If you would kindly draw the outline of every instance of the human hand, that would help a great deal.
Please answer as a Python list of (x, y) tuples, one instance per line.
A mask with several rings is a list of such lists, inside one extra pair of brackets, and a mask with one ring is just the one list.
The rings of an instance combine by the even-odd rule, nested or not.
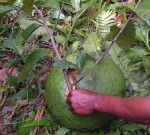
[(72, 90), (69, 94), (66, 100), (66, 101), (69, 105), (69, 110), (71, 110), (73, 114), (83, 115), (87, 115), (91, 114), (95, 111), (95, 107), (94, 106), (96, 102), (98, 94), (94, 92), (87, 90)]

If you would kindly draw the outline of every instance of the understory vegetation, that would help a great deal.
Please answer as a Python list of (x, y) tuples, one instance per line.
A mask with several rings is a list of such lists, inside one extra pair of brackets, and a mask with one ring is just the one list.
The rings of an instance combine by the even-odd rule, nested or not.
[[(67, 81), (67, 71), (70, 70), (78, 69), (81, 75), (77, 78), (76, 83), (83, 77), (87, 80), (92, 79), (92, 75), (94, 68), (92, 66), (87, 69), (82, 69), (86, 54), (94, 59), (97, 64), (105, 54), (109, 54), (115, 63), (119, 66), (125, 77), (126, 81), (126, 90), (125, 97), (136, 96), (148, 96), (150, 93), (150, 4), (149, 0), (124, 0), (120, 1), (116, 0), (0, 0), (0, 135), (16, 135), (14, 134), (23, 135), (96, 135), (146, 135), (150, 134), (150, 127), (147, 125), (135, 124), (119, 118), (115, 118), (110, 125), (106, 125), (104, 128), (97, 131), (83, 132), (74, 131), (59, 124), (51, 114), (46, 105), (45, 98), (45, 83), (48, 74), (53, 67), (63, 70)], [(71, 90), (69, 82), (68, 86)]]

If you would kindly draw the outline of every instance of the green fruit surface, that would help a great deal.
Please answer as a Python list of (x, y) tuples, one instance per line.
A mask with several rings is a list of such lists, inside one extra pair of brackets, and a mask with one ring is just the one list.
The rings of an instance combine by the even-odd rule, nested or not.
[[(65, 92), (66, 88), (66, 84), (62, 71), (58, 69), (54, 68), (49, 73), (46, 85), (46, 100), (48, 107), (51, 112), (62, 125), (71, 129), (82, 131), (86, 131), (98, 129), (107, 124), (111, 122), (113, 118), (114, 117), (110, 115), (105, 113), (101, 113), (97, 112), (91, 115), (85, 116), (74, 115), (69, 111), (68, 106), (65, 101), (66, 99)], [(83, 79), (77, 84), (76, 88), (81, 89), (86, 89), (99, 93), (103, 93), (116, 96), (122, 96), (125, 89), (125, 80), (123, 75), (120, 69), (119, 68), (113, 61), (109, 56), (105, 56), (102, 60), (96, 67), (94, 71), (94, 77), (92, 81), (87, 81)], [(85, 63), (84, 62), (84, 67), (88, 67), (90, 65), (94, 64), (95, 61), (90, 57), (87, 57)]]

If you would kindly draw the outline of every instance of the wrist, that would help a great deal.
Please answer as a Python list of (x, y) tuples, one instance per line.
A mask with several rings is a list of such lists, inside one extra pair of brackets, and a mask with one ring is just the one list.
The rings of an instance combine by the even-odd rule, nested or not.
[(96, 97), (96, 99), (94, 103), (94, 107), (95, 111), (98, 111), (103, 112), (103, 111), (105, 107), (105, 102), (104, 95), (102, 94), (98, 94)]
[(97, 94), (97, 99), (95, 103), (94, 104), (95, 111), (103, 112), (113, 114), (115, 114), (116, 106), (118, 108), (120, 105), (120, 100), (121, 98), (116, 97), (108, 95), (103, 94), (99, 94), (98, 96)]

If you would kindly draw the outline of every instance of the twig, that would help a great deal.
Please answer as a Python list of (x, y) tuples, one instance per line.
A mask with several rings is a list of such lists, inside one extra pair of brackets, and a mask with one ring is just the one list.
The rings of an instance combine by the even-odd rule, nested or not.
[[(8, 94), (6, 91), (6, 93), (2, 92), (0, 92), (2, 94), (3, 98), (4, 99), (0, 99), (2, 100), (0, 103), (0, 111), (4, 105), (5, 102), (7, 98)], [(4, 97), (3, 95), (4, 93)], [(2, 98), (2, 97), (1, 96), (1, 98)]]
[[(44, 109), (39, 108), (34, 119), (34, 121), (38, 121), (41, 120), (42, 117), (44, 112)], [(36, 135), (38, 128), (38, 127), (37, 125), (34, 129), (33, 133), (32, 134), (32, 135)], [(40, 103), (40, 105), (43, 105), (45, 101), (43, 98)]]
[(45, 131), (47, 135), (50, 135), (46, 127), (44, 127)]
[[(43, 25), (47, 31), (50, 37), (53, 47), (53, 49), (56, 54), (57, 59), (60, 60), (61, 60), (61, 59), (60, 55), (56, 46), (56, 44), (54, 40), (53, 33), (48, 27), (48, 25), (47, 25), (42, 13), (41, 10), (39, 10), (34, 4), (33, 8), (34, 7), (41, 17)], [(70, 92), (72, 89), (68, 78), (66, 70), (63, 70), (63, 72), (68, 88)]]
[[(133, 13), (131, 13), (128, 19), (125, 24), (121, 29), (114, 39), (109, 45), (109, 46), (105, 52), (99, 57), (95, 63), (96, 66), (103, 58), (108, 52), (114, 44), (118, 38), (125, 28), (128, 23), (132, 17)], [(79, 81), (83, 79), (83, 77), (81, 76), (72, 84), (75, 85), (79, 82)], [(142, 0), (140, 0), (139, 0), (135, 7), (136, 9), (138, 5), (141, 1)]]
[[(106, 51), (98, 58), (95, 64), (96, 66), (98, 64), (107, 53), (111, 48), (114, 44), (123, 31), (132, 17), (133, 13), (131, 13), (128, 19), (124, 25), (114, 39), (110, 44)], [(142, 0), (140, 0), (139, 0), (135, 7), (136, 9), (138, 5), (141, 1)]]
[(56, 21), (54, 27), (53, 32), (52, 32), (53, 34), (57, 26), (58, 22), (59, 19), (63, 9), (64, 5), (66, 1), (66, 0), (63, 1), (63, 2), (60, 10)]
[(14, 114), (15, 114), (16, 109), (18, 105), (18, 103), (12, 108), (12, 112), (10, 116), (8, 116), (7, 120), (8, 118), (8, 122), (11, 122), (12, 119)]
[(41, 24), (44, 24), (42, 22), (36, 19), (28, 14), (22, 10), (20, 10), (16, 7), (14, 6), (10, 6), (19, 12), (23, 13), (25, 15), (35, 21)]

